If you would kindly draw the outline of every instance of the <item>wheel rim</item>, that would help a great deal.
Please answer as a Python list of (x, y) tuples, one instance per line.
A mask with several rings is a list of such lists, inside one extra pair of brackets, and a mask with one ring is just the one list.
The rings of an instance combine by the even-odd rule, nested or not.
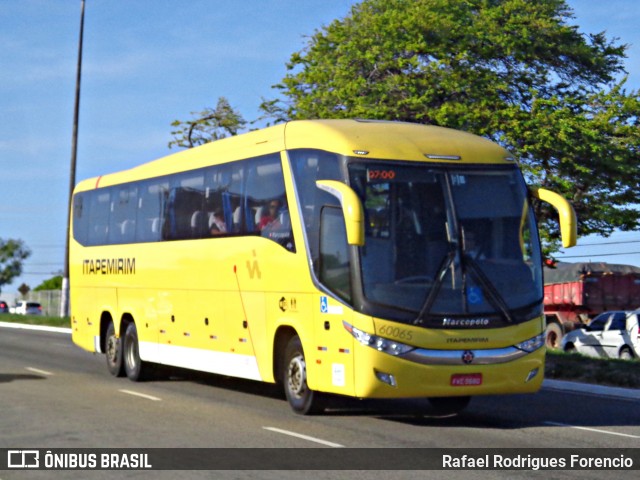
[(289, 391), (297, 398), (302, 397), (306, 390), (306, 364), (302, 355), (298, 355), (292, 358), (288, 366), (287, 379)]
[(118, 339), (114, 336), (110, 336), (107, 341), (107, 349), (106, 353), (110, 363), (114, 364), (117, 362), (118, 354)]

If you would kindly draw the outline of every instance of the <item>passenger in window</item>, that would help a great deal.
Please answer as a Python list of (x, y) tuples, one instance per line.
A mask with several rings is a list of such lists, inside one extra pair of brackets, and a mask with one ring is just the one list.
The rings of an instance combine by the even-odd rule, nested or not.
[(280, 202), (277, 200), (272, 200), (269, 204), (267, 212), (262, 216), (258, 225), (258, 229), (261, 231), (268, 226), (272, 226), (271, 224), (277, 221), (279, 209), (280, 209)]
[(222, 209), (216, 209), (213, 214), (212, 221), (211, 220), (210, 231), (211, 235), (220, 235), (226, 233), (227, 229)]

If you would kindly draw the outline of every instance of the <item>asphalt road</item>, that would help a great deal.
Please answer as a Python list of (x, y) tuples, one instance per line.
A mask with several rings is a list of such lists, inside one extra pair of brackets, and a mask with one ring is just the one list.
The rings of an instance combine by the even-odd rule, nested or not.
[[(0, 328), (0, 448), (265, 448), (317, 447), (384, 448), (393, 456), (396, 448), (640, 448), (640, 402), (585, 394), (542, 390), (539, 394), (474, 398), (466, 411), (456, 417), (438, 418), (430, 415), (426, 401), (336, 401), (324, 416), (304, 417), (294, 414), (278, 390), (271, 385), (171, 369), (157, 380), (141, 383), (115, 378), (107, 373), (104, 356), (90, 354), (73, 345), (68, 334)], [(0, 471), (0, 479), (23, 478), (153, 478), (301, 478), (300, 472), (250, 471), (192, 472), (36, 472)], [(325, 478), (528, 478), (544, 472), (516, 471), (361, 471), (337, 472), (306, 472), (302, 477)], [(637, 478), (638, 472), (556, 471), (544, 474), (546, 478)]]

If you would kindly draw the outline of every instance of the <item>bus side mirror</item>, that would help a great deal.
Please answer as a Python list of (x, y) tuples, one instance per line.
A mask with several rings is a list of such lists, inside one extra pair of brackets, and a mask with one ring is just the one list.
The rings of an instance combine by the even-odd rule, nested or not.
[(561, 236), (563, 247), (571, 247), (576, 245), (577, 239), (577, 221), (575, 211), (569, 202), (562, 196), (550, 190), (538, 187), (531, 187), (530, 190), (534, 197), (553, 206), (558, 211)]
[(347, 241), (349, 245), (364, 246), (364, 214), (362, 204), (356, 193), (350, 187), (343, 183), (332, 180), (318, 180), (315, 185), (320, 189), (336, 197), (340, 202), (342, 208), (345, 224), (347, 236)]

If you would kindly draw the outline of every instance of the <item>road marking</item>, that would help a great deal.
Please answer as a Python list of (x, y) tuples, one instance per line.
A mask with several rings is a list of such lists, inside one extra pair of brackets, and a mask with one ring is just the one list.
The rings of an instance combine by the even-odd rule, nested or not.
[(35, 368), (29, 367), (25, 367), (26, 369), (27, 370), (32, 372), (44, 375), (48, 375), (49, 376), (54, 374), (51, 372)]
[(640, 436), (610, 431), (592, 428), (584, 427), (561, 423), (551, 422), (542, 422), (545, 424), (555, 426), (569, 427), (571, 428), (588, 431), (607, 434), (640, 439)]
[(29, 330), (44, 331), (57, 333), (72, 334), (72, 328), (55, 327), (40, 325), (35, 325), (23, 324), (7, 322), (0, 322), (0, 327), (4, 328), (21, 329)]
[(154, 401), (161, 401), (161, 398), (145, 394), (132, 391), (123, 389), (118, 390), (123, 393), (143, 398)]
[(273, 427), (263, 427), (263, 429), (291, 436), (331, 447), (335, 447), (337, 448), (344, 447), (344, 445), (339, 444), (320, 439), (313, 437), (289, 431)]

